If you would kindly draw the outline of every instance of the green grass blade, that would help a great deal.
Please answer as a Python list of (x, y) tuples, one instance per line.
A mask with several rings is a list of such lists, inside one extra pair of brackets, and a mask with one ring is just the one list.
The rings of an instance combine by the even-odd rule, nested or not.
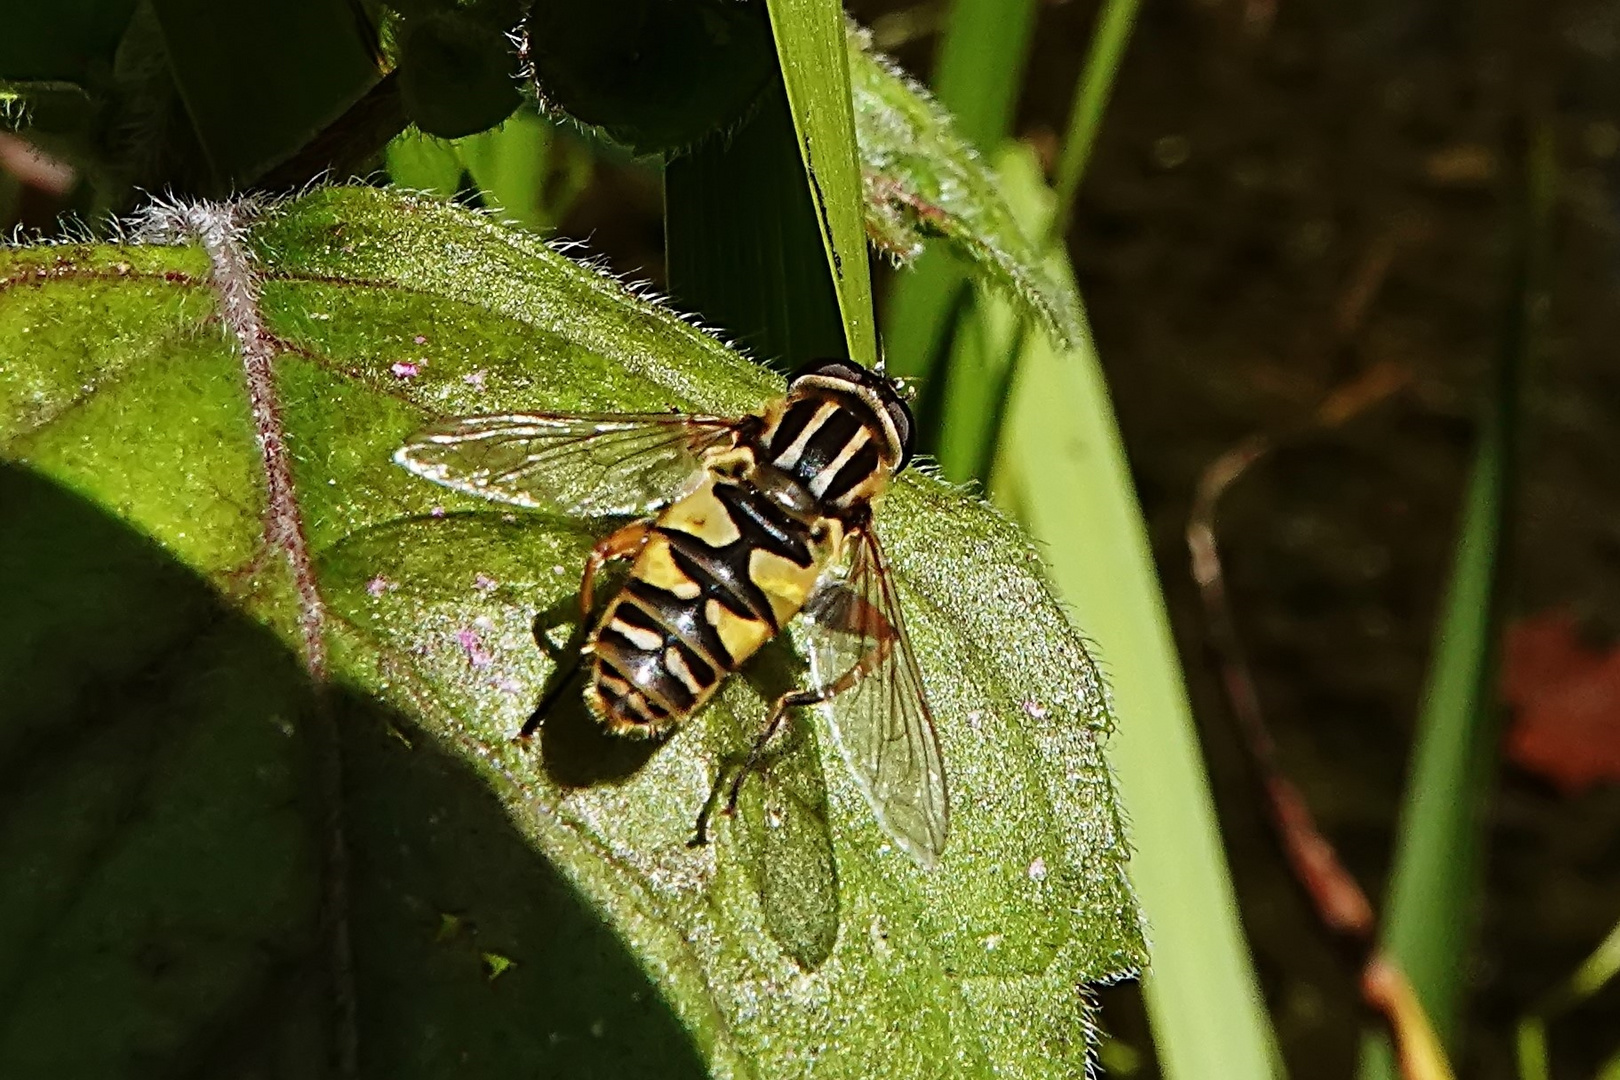
[[(1036, 9), (1034, 0), (957, 0), (951, 6), (931, 83), (937, 100), (957, 118), (959, 132), (982, 153), (992, 153), (1009, 131), (1016, 89), (1021, 86)], [(897, 374), (915, 378), (927, 377), (947, 350), (951, 310), (968, 282), (964, 263), (944, 251), (927, 251), (896, 279), (886, 312), (885, 344), (889, 367)]]
[[(1480, 869), (1481, 810), (1495, 756), (1493, 710), (1485, 684), (1492, 667), (1491, 649), (1504, 501), (1505, 459), (1498, 435), (1483, 434), (1466, 498), (1450, 587), (1444, 605), (1403, 811), (1398, 856), (1386, 908), (1384, 945), (1405, 969), (1443, 1042), (1454, 1032)], [(1364, 1053), (1362, 1077), (1398, 1076), (1387, 1040), (1378, 1034)]]
[(1134, 21), (1138, 0), (1108, 0), (1101, 13), (1076, 90), (1054, 185), (1058, 196), (1058, 215), (1054, 223), (1053, 234), (1060, 237), (1066, 235), (1078, 189), (1084, 174)]
[[(1110, 746), (1136, 845), (1130, 871), (1148, 920), (1154, 955), (1144, 986), (1164, 1077), (1235, 1080), (1271, 1077), (1277, 1070), (1274, 1041), (1240, 925), (1197, 737), (1141, 514), (1098, 359), (1090, 345), (1061, 353), (1042, 335), (1030, 334), (1024, 343), (993, 487), (996, 499), (1014, 510), (1045, 549), (1052, 578), (1078, 626), (1098, 644), (1110, 676), (1120, 729)], [(1028, 150), (1018, 148), (1000, 162), (1010, 198), (1032, 230), (1048, 224), (1052, 199)], [(1064, 274), (1073, 274), (1065, 258), (1054, 258)]]
[(768, 0), (768, 8), (804, 172), (800, 183), (809, 186), (847, 340), (847, 355), (869, 366), (875, 364), (878, 356), (864, 220), (863, 197), (850, 84), (846, 23), (839, 0)]
[(1009, 132), (1033, 33), (1037, 8), (1034, 0), (955, 0), (950, 6), (946, 32), (941, 40), (932, 83), (937, 97), (949, 108), (956, 120), (957, 130), (982, 153), (993, 153)]
[[(1551, 1074), (1548, 1061), (1547, 1028), (1549, 1020), (1595, 995), (1620, 973), (1620, 924), (1618, 922), (1564, 985), (1560, 987), (1533, 1013), (1522, 1018), (1517, 1031), (1516, 1046), (1520, 1080), (1548, 1080)], [(1610, 1070), (1620, 1070), (1620, 1054), (1604, 1067)], [(1598, 1078), (1603, 1080), (1609, 1074), (1600, 1070)]]
[(1550, 1080), (1551, 1074), (1549, 1065), (1545, 1022), (1540, 1016), (1533, 1016), (1522, 1020), (1516, 1033), (1515, 1048), (1519, 1080)]
[[(1531, 349), (1535, 310), (1545, 281), (1541, 253), (1553, 196), (1552, 157), (1547, 138), (1539, 137), (1532, 151), (1525, 217), (1512, 271), (1508, 317), (1478, 435), (1474, 462), (1465, 495), (1450, 581), (1442, 606), (1400, 823), (1394, 869), (1384, 913), (1382, 944), (1404, 969), (1443, 1042), (1455, 1032), (1464, 986), (1465, 958), (1474, 923), (1481, 872), (1483, 816), (1497, 750), (1493, 687), (1503, 545), (1511, 503), (1522, 374)], [(1360, 1074), (1363, 1080), (1393, 1080), (1397, 1073), (1387, 1037), (1375, 1031), (1364, 1042)]]

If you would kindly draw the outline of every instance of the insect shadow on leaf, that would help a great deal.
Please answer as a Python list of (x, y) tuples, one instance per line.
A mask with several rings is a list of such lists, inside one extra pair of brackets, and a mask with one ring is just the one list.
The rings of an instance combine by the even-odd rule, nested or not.
[[(816, 719), (806, 707), (794, 710), (763, 747), (755, 748), (771, 701), (804, 684), (807, 665), (785, 636), (771, 640), (738, 674), (761, 704), (747, 710), (729, 708), (725, 698), (708, 714), (704, 741), (714, 750), (717, 766), (710, 792), (699, 814), (691, 843), (695, 846), (714, 839), (735, 843), (758, 891), (766, 928), (778, 945), (804, 970), (815, 970), (832, 954), (839, 926), (839, 887)], [(725, 814), (734, 789), (739, 794), (734, 813)]]
[[(826, 787), (809, 710), (796, 709), (763, 746), (758, 743), (763, 715), (758, 709), (739, 710), (724, 700), (704, 711), (702, 736), (717, 764), (710, 792), (695, 818), (692, 847), (709, 843), (714, 812), (732, 810), (731, 799), (741, 793), (733, 812), (724, 815), (737, 831), (736, 840), (758, 888), (767, 928), (781, 947), (805, 970), (815, 970), (831, 955), (839, 926), (838, 879), (828, 820)], [(577, 595), (564, 595), (536, 614), (531, 627), (535, 643), (556, 664), (519, 738), (530, 738), (539, 731), (543, 767), (559, 785), (581, 787), (624, 781), (641, 769), (666, 739), (634, 740), (615, 735), (586, 707), (582, 693), (587, 672), (582, 649), (595, 618), (581, 620)], [(771, 702), (804, 683), (807, 665), (784, 636), (769, 641), (737, 674), (760, 702)], [(605, 580), (600, 594), (613, 595), (618, 583)], [(571, 627), (567, 640), (558, 643), (556, 631)]]

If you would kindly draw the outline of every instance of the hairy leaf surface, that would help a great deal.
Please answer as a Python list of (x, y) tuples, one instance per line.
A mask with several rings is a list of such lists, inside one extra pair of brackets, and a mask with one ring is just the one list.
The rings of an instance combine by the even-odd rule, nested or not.
[(1025, 234), (1000, 190), (996, 173), (956, 130), (952, 118), (925, 90), (872, 48), (869, 35), (852, 26), (849, 35), (850, 73), (865, 191), (866, 224), (870, 242), (902, 263), (917, 257), (928, 238), (942, 238), (978, 277), (1006, 293), (1028, 314), (1034, 316), (1065, 346), (1078, 344), (1083, 335), (1079, 296), (1072, 283), (1050, 271), (1042, 248)]
[[(908, 477), (879, 510), (943, 741), (953, 797), (953, 832), (940, 867), (926, 875), (885, 841), (826, 734), (809, 715), (704, 849), (685, 843), (722, 762), (747, 750), (770, 696), (804, 673), (800, 654), (783, 642), (663, 746), (604, 736), (569, 689), (530, 746), (512, 741), (578, 641), (577, 580), (586, 550), (611, 524), (516, 511), (425, 484), (389, 462), (402, 439), (433, 418), (506, 409), (747, 411), (782, 390), (781, 382), (657, 305), (537, 241), (445, 204), (368, 189), (326, 189), (265, 213), (236, 238), (259, 267), (245, 294), (220, 277), (219, 245), (11, 248), (0, 259), (0, 720), (0, 915), (0, 1075), (120, 1075), (180, 1070), (304, 1076), (348, 1054), (367, 1075), (802, 1076), (914, 1076), (1083, 1076), (1089, 1033), (1081, 985), (1138, 970), (1144, 953), (1112, 783), (1101, 753), (1112, 722), (1097, 670), (1050, 595), (1030, 544), (995, 511), (927, 476)], [(242, 340), (270, 357), (272, 401), (248, 393)], [(238, 338), (245, 313), (263, 315), (257, 333)]]

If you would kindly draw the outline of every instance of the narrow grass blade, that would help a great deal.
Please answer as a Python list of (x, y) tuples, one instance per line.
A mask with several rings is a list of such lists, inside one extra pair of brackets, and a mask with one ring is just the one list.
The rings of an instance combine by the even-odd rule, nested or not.
[(1134, 21), (1138, 0), (1108, 0), (1101, 12), (1076, 89), (1055, 182), (1058, 199), (1058, 213), (1051, 232), (1058, 237), (1066, 235), (1078, 189), (1084, 174)]
[[(1541, 254), (1553, 195), (1552, 154), (1545, 135), (1536, 140), (1530, 165), (1525, 217), (1511, 275), (1508, 316), (1479, 430), (1474, 463), (1465, 496), (1449, 586), (1443, 602), (1403, 808), (1381, 944), (1408, 975), (1442, 1040), (1454, 1033), (1463, 993), (1465, 958), (1474, 923), (1481, 867), (1482, 812), (1494, 769), (1497, 741), (1493, 693), (1503, 545), (1511, 502), (1522, 373), (1532, 346), (1534, 315), (1545, 282)], [(1392, 1080), (1397, 1074), (1387, 1037), (1375, 1031), (1364, 1042), (1360, 1073), (1363, 1080)]]
[[(1467, 493), (1451, 581), (1437, 633), (1429, 683), (1403, 811), (1396, 867), (1386, 907), (1384, 947), (1405, 969), (1443, 1040), (1453, 1032), (1462, 989), (1463, 959), (1471, 936), (1480, 863), (1481, 809), (1495, 757), (1493, 710), (1487, 690), (1502, 530), (1506, 460), (1497, 434), (1484, 433)], [(1371, 1037), (1363, 1055), (1362, 1078), (1398, 1076), (1387, 1039), (1381, 1033)]]
[(849, 356), (871, 367), (878, 355), (864, 221), (863, 196), (850, 85), (846, 23), (839, 0), (768, 0), (768, 8), (804, 172), (816, 211), (816, 218), (831, 272), (845, 332)]
[[(1073, 612), (1074, 622), (1097, 643), (1109, 673), (1121, 729), (1110, 746), (1136, 845), (1130, 871), (1147, 917), (1154, 955), (1144, 985), (1163, 1076), (1183, 1080), (1268, 1078), (1279, 1072), (1271, 1031), (1241, 928), (1192, 717), (1147, 538), (1098, 359), (1089, 344), (1061, 353), (1041, 335), (1028, 335), (1023, 345), (992, 490), (1044, 546), (1054, 584)], [(1048, 225), (1053, 201), (1027, 148), (1002, 155), (1009, 196), (1031, 229)], [(1073, 275), (1066, 259), (1055, 257), (1060, 272)]]
[[(1556, 1016), (1595, 995), (1620, 973), (1620, 923), (1617, 923), (1594, 952), (1587, 958), (1565, 984), (1561, 986), (1536, 1011), (1521, 1020), (1517, 1032), (1516, 1045), (1520, 1080), (1547, 1080), (1551, 1075), (1548, 1054), (1548, 1024)], [(1604, 1069), (1620, 1073), (1620, 1053)], [(1599, 1080), (1607, 1078), (1610, 1072), (1599, 1070)]]

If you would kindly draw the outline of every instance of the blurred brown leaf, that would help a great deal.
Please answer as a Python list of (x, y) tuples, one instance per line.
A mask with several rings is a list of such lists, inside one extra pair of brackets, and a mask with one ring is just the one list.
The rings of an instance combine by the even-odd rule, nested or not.
[(1511, 622), (1504, 641), (1502, 693), (1515, 715), (1507, 735), (1506, 754), (1516, 765), (1551, 782), (1565, 794), (1574, 794), (1598, 783), (1620, 780), (1620, 646), (1597, 650), (1580, 640), (1575, 621), (1568, 613), (1550, 611)]

